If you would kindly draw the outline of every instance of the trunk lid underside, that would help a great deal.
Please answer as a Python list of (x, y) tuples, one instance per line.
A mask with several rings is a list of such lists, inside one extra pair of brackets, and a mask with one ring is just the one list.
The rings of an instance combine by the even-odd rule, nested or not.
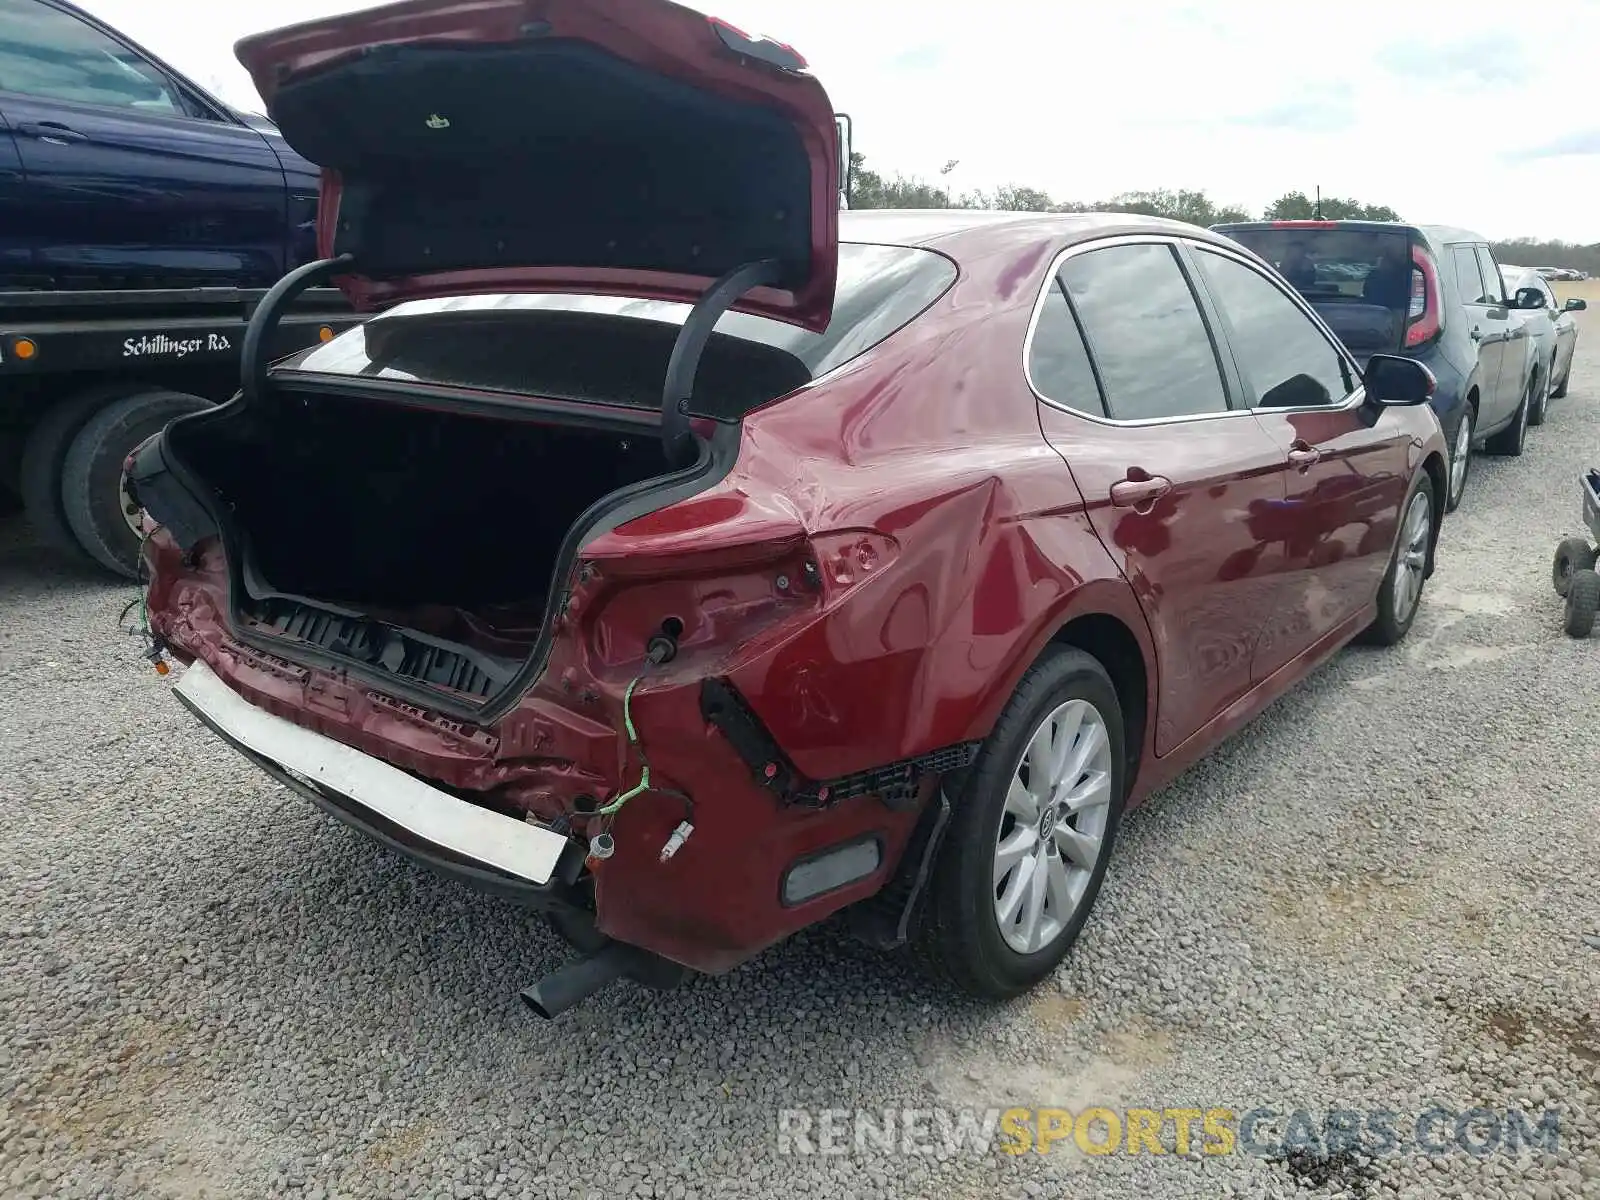
[(751, 263), (776, 262), (776, 282), (748, 293), (737, 307), (819, 331), (827, 327), (833, 301), (838, 236), (839, 134), (829, 98), (794, 53), (663, 0), (415, 0), (257, 35), (237, 46), (283, 136), (295, 150), (325, 170), (318, 243), (324, 256), (353, 255), (350, 273), (338, 282), (362, 308), (414, 297), (522, 290), (609, 292), (694, 302), (712, 281)]

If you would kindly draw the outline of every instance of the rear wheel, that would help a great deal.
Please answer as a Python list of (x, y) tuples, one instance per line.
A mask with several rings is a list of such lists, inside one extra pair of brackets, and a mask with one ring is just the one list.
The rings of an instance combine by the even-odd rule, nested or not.
[(1592, 570), (1596, 566), (1597, 552), (1586, 539), (1574, 537), (1565, 539), (1557, 547), (1552, 568), (1552, 585), (1558, 595), (1565, 597), (1568, 593), (1573, 573), (1582, 570)]
[(1455, 512), (1462, 502), (1471, 465), (1473, 440), (1475, 433), (1475, 413), (1471, 403), (1466, 403), (1458, 422), (1451, 450), (1447, 489), (1446, 512)]
[(1597, 612), (1600, 612), (1600, 576), (1594, 569), (1583, 569), (1573, 573), (1566, 597), (1565, 630), (1570, 637), (1582, 639), (1589, 636), (1594, 626)]
[(123, 397), (95, 414), (74, 437), (63, 462), (60, 485), (61, 503), (70, 529), (79, 545), (98, 563), (116, 574), (137, 579), (140, 536), (134, 524), (135, 512), (123, 486), (123, 461), (139, 444), (175, 418), (210, 407), (209, 402), (197, 396), (162, 390), (152, 390)]
[(1066, 955), (1086, 921), (1101, 884), (1121, 817), (1125, 796), (1125, 734), (1117, 693), (1103, 665), (1081, 650), (1055, 646), (1028, 670), (963, 783), (952, 823), (937, 863), (926, 907), (920, 916), (915, 948), (925, 967), (977, 997), (1001, 999), (1022, 993), (1047, 976)]
[(1375, 645), (1390, 646), (1403, 640), (1415, 620), (1425, 583), (1434, 530), (1432, 509), (1433, 487), (1428, 477), (1423, 473), (1402, 512), (1399, 533), (1389, 567), (1380, 586), (1378, 598), (1378, 616), (1364, 633), (1363, 640)]
[(1537, 373), (1531, 387), (1534, 398), (1529, 410), (1528, 422), (1529, 426), (1540, 426), (1546, 421), (1550, 388), (1548, 377), (1541, 373)]
[(1510, 425), (1505, 429), (1486, 440), (1486, 448), (1495, 455), (1515, 457), (1522, 454), (1525, 444), (1530, 412), (1533, 402), (1536, 377), (1531, 376), (1525, 389), (1524, 397)]

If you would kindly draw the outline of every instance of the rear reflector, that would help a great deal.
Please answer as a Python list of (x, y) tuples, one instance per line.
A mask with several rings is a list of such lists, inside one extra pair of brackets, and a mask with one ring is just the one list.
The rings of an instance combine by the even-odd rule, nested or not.
[(833, 847), (793, 865), (785, 875), (782, 890), (782, 903), (786, 906), (794, 906), (868, 877), (878, 870), (882, 861), (882, 849), (877, 836), (869, 836), (863, 839)]

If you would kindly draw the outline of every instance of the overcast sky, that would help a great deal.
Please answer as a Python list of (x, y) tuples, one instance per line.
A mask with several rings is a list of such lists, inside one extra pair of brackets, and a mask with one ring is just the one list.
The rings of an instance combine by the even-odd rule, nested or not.
[[(950, 182), (956, 191), (1010, 182), (1038, 187), (1061, 199), (1094, 200), (1128, 190), (1189, 187), (1255, 210), (1291, 188), (1388, 204), (1410, 220), (1466, 225), (1494, 239), (1524, 235), (1600, 242), (1600, 107), (1588, 92), (1600, 43), (1600, 0), (1347, 0), (1335, 6), (1244, 0), (1150, 0), (1124, 5), (1063, 0), (990, 0), (976, 5), (904, 0), (719, 0), (697, 5), (745, 29), (789, 42), (808, 58), (839, 109), (853, 114), (856, 147), (874, 168), (933, 178), (948, 159), (960, 160)], [(359, 0), (78, 0), (85, 6), (235, 105), (260, 109), (252, 84), (232, 56), (232, 42), (249, 32), (370, 5)]]

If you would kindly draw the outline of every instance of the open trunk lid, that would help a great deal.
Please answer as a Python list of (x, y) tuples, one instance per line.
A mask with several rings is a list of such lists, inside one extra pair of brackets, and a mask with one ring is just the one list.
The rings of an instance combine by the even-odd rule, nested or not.
[(1327, 221), (1282, 222), (1214, 226), (1215, 230), (1237, 241), (1270, 263), (1312, 306), (1338, 338), (1363, 364), (1375, 353), (1401, 353), (1411, 309), (1413, 290), (1410, 238), (1406, 229)]
[(290, 147), (324, 169), (318, 233), (321, 256), (351, 255), (349, 271), (335, 280), (361, 309), (413, 298), (490, 292), (579, 291), (694, 303), (713, 281), (752, 264), (772, 264), (732, 307), (820, 332), (828, 326), (834, 297), (841, 175), (838, 125), (824, 89), (793, 50), (664, 0), (412, 0), (251, 36), (235, 47)]

